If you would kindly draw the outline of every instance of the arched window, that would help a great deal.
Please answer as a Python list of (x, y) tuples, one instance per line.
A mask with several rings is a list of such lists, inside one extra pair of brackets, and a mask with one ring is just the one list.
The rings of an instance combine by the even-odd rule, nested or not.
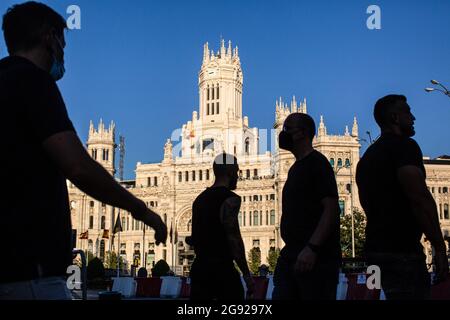
[(248, 155), (249, 153), (249, 140), (248, 136), (245, 140), (245, 154)]
[(89, 229), (93, 229), (94, 221), (94, 216), (92, 215), (90, 215), (89, 220)]
[(259, 226), (259, 215), (258, 211), (254, 211), (253, 216), (253, 225), (255, 226)]
[(345, 160), (345, 167), (348, 167), (346, 168), (350, 167), (350, 161), (347, 157)]
[(150, 206), (153, 207), (154, 207), (154, 201), (150, 201)]
[(199, 170), (199, 180), (202, 181), (203, 177), (203, 171), (201, 170)]
[(105, 255), (105, 242), (106, 241), (102, 240), (100, 242), (100, 250), (99, 255), (101, 260), (104, 261)]
[(103, 216), (101, 218), (101, 229), (106, 229), (106, 218), (107, 217)]
[(210, 93), (209, 84), (207, 87), (207, 99), (209, 102), (210, 97)]
[(443, 193), (448, 193), (448, 187), (443, 187)]
[(195, 181), (196, 179), (196, 171), (192, 171), (192, 181)]
[(157, 177), (154, 177), (154, 186), (158, 186), (158, 181)]
[(258, 175), (258, 169), (254, 169), (254, 177), (257, 177)]
[(189, 172), (187, 171), (185, 171), (185, 181), (188, 182), (189, 180)]
[(217, 85), (216, 92), (216, 99), (219, 99), (219, 85)]
[(448, 221), (449, 217), (449, 206), (448, 204), (444, 204), (444, 219), (447, 219)]
[(244, 210), (243, 215), (243, 226), (246, 226), (246, 213)]
[(178, 172), (178, 181), (181, 182), (182, 182), (182, 172)]
[(246, 171), (246, 178), (249, 179), (250, 179), (250, 171), (248, 168)]
[(209, 115), (210, 113), (210, 105), (211, 104), (207, 103), (206, 115)]
[(342, 159), (340, 158), (338, 158), (337, 167), (342, 167)]
[(271, 210), (270, 213), (270, 225), (275, 225), (275, 210)]
[(266, 212), (266, 216), (265, 217), (266, 225), (269, 225), (269, 217), (267, 209)]
[(334, 169), (335, 162), (334, 158), (330, 158), (330, 164)]
[(254, 195), (253, 197), (253, 201), (258, 201), (258, 195)]
[(220, 112), (219, 106), (219, 102), (216, 102), (216, 114), (219, 114)]
[(206, 180), (209, 180), (209, 169), (207, 169), (206, 172)]

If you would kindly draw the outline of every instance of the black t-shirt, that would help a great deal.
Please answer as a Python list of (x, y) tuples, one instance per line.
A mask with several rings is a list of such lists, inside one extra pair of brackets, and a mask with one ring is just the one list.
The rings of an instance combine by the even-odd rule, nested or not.
[[(326, 157), (319, 152), (315, 150), (303, 159), (296, 161), (292, 166), (289, 171), (287, 179), (283, 189), (282, 200), (281, 233), (282, 238), (286, 245), (282, 250), (281, 255), (289, 260), (294, 261), (303, 248), (306, 246), (317, 227), (323, 213), (323, 208), (321, 201), (327, 197), (335, 197), (337, 202), (338, 196), (336, 182), (333, 170)], [(319, 259), (324, 260), (340, 260), (341, 255), (340, 242), (339, 217), (337, 215), (335, 227), (331, 235), (322, 246), (319, 255)]]
[(372, 145), (368, 148), (358, 164), (356, 178), (359, 190), (360, 200), (367, 217), (365, 251), (370, 252), (418, 253), (423, 251), (420, 241), (422, 232), (413, 215), (411, 204), (401, 189), (397, 176), (398, 169), (404, 166), (410, 165), (418, 167), (425, 174), (421, 149), (413, 139), (390, 134), (383, 135)]
[(1, 158), (2, 198), (2, 212), (0, 220), (0, 237), (2, 261), (0, 265), (0, 282), (25, 280), (36, 275), (38, 265), (44, 276), (64, 275), (67, 267), (71, 262), (72, 232), (66, 182), (64, 177), (46, 153), (42, 144), (49, 137), (62, 131), (75, 131), (58, 88), (55, 82), (48, 73), (40, 69), (26, 59), (18, 57), (8, 57), (0, 60), (0, 106), (2, 115), (0, 129), (4, 151)]
[(192, 211), (192, 242), (196, 256), (197, 262), (214, 263), (221, 262), (232, 265), (233, 258), (228, 241), (227, 234), (221, 221), (220, 214), (221, 208), (226, 199), (239, 196), (231, 191), (224, 187), (210, 187), (201, 193), (196, 199), (193, 204)]

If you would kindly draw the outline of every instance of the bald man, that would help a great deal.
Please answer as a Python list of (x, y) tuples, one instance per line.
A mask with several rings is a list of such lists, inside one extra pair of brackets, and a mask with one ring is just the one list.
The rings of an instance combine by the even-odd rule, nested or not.
[(341, 256), (340, 246), (338, 193), (333, 169), (325, 156), (313, 149), (312, 142), (316, 130), (314, 121), (309, 115), (301, 113), (294, 113), (287, 117), (279, 137), (279, 147), (289, 151), (294, 155), (296, 160), (289, 171), (282, 195), (281, 235), (285, 245), (281, 252), (274, 275), (273, 299), (322, 300), (335, 300)]

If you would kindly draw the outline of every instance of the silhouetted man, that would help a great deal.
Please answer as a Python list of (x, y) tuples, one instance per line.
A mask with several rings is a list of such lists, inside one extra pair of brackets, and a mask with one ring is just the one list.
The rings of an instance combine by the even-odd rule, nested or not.
[(66, 180), (70, 180), (81, 190), (104, 203), (127, 210), (135, 218), (154, 228), (156, 243), (165, 242), (167, 234), (166, 227), (158, 215), (148, 209), (145, 204), (120, 186), (104, 168), (90, 157), (77, 136), (56, 83), (64, 74), (65, 20), (57, 13), (45, 5), (33, 1), (11, 7), (3, 17), (2, 27), (9, 56), (0, 61), (0, 103), (3, 121), (0, 129), (5, 153), (1, 156), (2, 180), (7, 187), (2, 192), (2, 208), (0, 241), (3, 245), (0, 269), (0, 299), (71, 299), (64, 279), (68, 265), (72, 264), (72, 232)]
[(340, 246), (339, 215), (338, 195), (334, 172), (327, 158), (312, 147), (312, 141), (315, 134), (315, 123), (309, 115), (301, 113), (293, 113), (286, 118), (283, 128), (279, 136), (279, 147), (292, 152), (296, 160), (290, 169), (283, 189), (282, 198), (281, 236), (285, 244), (278, 260), (274, 275), (274, 286), (273, 299), (328, 300), (335, 300), (341, 256)]
[(387, 299), (425, 299), (430, 297), (430, 277), (425, 264), (425, 256), (420, 242), (423, 232), (435, 248), (435, 260), (438, 279), (444, 279), (449, 272), (445, 246), (439, 224), (437, 210), (434, 200), (427, 188), (425, 180), (426, 176), (421, 149), (411, 137), (415, 135), (414, 124), (415, 119), (404, 95), (388, 95), (378, 100), (374, 109), (374, 117), (381, 130), (381, 137), (368, 148), (358, 164), (356, 178), (359, 190), (359, 196), (367, 218), (365, 250), (369, 264), (378, 265), (381, 270), (381, 282)]
[(230, 190), (235, 190), (237, 186), (239, 168), (235, 157), (227, 154), (221, 154), (214, 159), (213, 169), (215, 177), (214, 184), (201, 193), (193, 203), (192, 214), (192, 235), (189, 242), (194, 246), (196, 256), (190, 272), (191, 280), (191, 299), (197, 300), (202, 299), (217, 299), (221, 300), (244, 299), (244, 291), (239, 274), (234, 265), (234, 260), (242, 273), (248, 289), (247, 295), (251, 296), (253, 289), (253, 281), (250, 274), (246, 259), (244, 246), (239, 227), (238, 216), (241, 202), (241, 198)]

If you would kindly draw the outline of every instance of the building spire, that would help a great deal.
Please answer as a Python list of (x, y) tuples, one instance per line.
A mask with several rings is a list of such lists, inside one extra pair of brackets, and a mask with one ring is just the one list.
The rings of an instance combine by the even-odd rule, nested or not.
[(205, 63), (209, 62), (210, 56), (209, 45), (207, 41), (204, 45), (203, 64), (204, 63)]
[(221, 37), (220, 55), (221, 58), (225, 58), (226, 54), (225, 43), (224, 39)]
[(318, 132), (318, 136), (325, 136), (327, 135), (326, 128), (325, 124), (324, 123), (323, 115), (321, 115), (320, 118), (320, 122)]
[(356, 116), (354, 118), (352, 130), (352, 136), (354, 137), (358, 137), (358, 125), (357, 121)]
[(90, 120), (89, 129), (89, 133), (91, 133), (89, 134), (94, 133), (94, 126), (92, 120)]
[(345, 136), (349, 136), (349, 129), (347, 124), (345, 127)]
[(296, 113), (297, 111), (297, 104), (296, 99), (294, 94), (291, 102), (291, 113)]
[(232, 55), (232, 44), (230, 39), (228, 43), (227, 54), (226, 52), (227, 57), (231, 59)]

